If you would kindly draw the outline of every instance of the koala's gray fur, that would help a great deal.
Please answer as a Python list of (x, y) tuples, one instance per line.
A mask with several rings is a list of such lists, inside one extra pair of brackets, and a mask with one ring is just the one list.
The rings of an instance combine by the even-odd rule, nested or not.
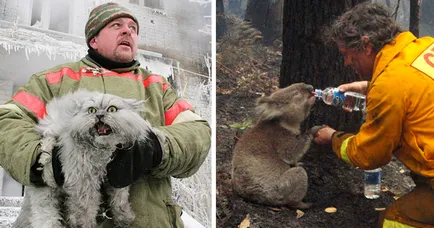
[(320, 127), (314, 127), (305, 134), (300, 134), (300, 123), (307, 118), (315, 101), (313, 94), (313, 86), (302, 83), (298, 83), (278, 90), (269, 96), (258, 99), (256, 109), (258, 116), (258, 120), (255, 126), (241, 137), (234, 148), (232, 162), (232, 178), (234, 191), (247, 200), (267, 205), (282, 206), (288, 206), (298, 208), (307, 208), (311, 205), (302, 202), (308, 187), (308, 179), (306, 171), (297, 164), (309, 148), (314, 135)]

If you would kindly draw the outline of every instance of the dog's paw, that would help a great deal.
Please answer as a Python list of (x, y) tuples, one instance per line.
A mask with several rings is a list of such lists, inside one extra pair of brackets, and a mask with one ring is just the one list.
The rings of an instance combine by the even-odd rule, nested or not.
[(41, 151), (45, 151), (46, 152), (51, 153), (53, 149), (56, 142), (56, 141), (55, 137), (51, 136), (46, 136), (42, 138), (41, 137), (40, 143), (41, 147)]
[(51, 153), (45, 152), (47, 151), (42, 151), (42, 152), (39, 158), (38, 163), (42, 165), (42, 166), (46, 166), (47, 164), (51, 163), (52, 157)]
[(299, 209), (309, 209), (311, 208), (313, 204), (312, 203), (308, 203), (302, 202), (300, 201), (299, 203), (292, 207)]
[(318, 126), (313, 126), (309, 131), (309, 132), (311, 135), (315, 135), (319, 130), (325, 127), (325, 125), (316, 125)]
[(123, 213), (119, 214), (119, 213), (114, 216), (114, 222), (115, 226), (121, 228), (130, 227), (130, 226), (133, 222), (135, 218), (134, 212), (133, 214), (131, 210), (130, 212), (132, 213)]
[(53, 169), (51, 165), (47, 165), (43, 167), (42, 173), (42, 177), (44, 181), (48, 186), (52, 188), (56, 188), (58, 187), (54, 177), (53, 170)]

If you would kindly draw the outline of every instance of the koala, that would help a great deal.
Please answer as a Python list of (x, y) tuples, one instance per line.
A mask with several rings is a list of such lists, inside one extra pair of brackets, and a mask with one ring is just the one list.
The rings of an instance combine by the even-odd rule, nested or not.
[(232, 179), (233, 189), (238, 195), (247, 200), (262, 204), (274, 206), (287, 206), (302, 209), (308, 209), (312, 204), (301, 202), (306, 194), (308, 186), (308, 177), (304, 168), (299, 165), (299, 161), (309, 148), (315, 134), (321, 127), (317, 125), (304, 134), (300, 133), (300, 123), (307, 118), (316, 99), (313, 93), (313, 86), (302, 83), (296, 83), (285, 88), (279, 89), (267, 97), (258, 98), (256, 106), (256, 111), (258, 120), (253, 128), (243, 134), (235, 146), (232, 159)]

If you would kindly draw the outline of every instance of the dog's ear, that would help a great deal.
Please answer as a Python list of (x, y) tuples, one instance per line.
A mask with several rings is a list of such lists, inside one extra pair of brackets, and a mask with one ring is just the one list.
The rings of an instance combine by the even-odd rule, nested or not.
[(132, 110), (140, 112), (143, 112), (145, 108), (145, 101), (141, 100), (137, 101), (139, 100), (131, 99), (124, 99), (124, 100), (129, 106)]

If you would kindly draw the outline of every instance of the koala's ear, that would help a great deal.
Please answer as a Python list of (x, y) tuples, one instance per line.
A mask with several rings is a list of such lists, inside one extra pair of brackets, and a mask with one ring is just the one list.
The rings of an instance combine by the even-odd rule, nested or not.
[(263, 96), (265, 97), (261, 97), (257, 99), (256, 104), (258, 105), (266, 103), (270, 103), (272, 101), (269, 96)]
[(282, 116), (282, 112), (277, 106), (275, 101), (269, 97), (262, 97), (257, 100), (256, 113), (258, 117), (258, 121), (262, 121), (276, 119)]

